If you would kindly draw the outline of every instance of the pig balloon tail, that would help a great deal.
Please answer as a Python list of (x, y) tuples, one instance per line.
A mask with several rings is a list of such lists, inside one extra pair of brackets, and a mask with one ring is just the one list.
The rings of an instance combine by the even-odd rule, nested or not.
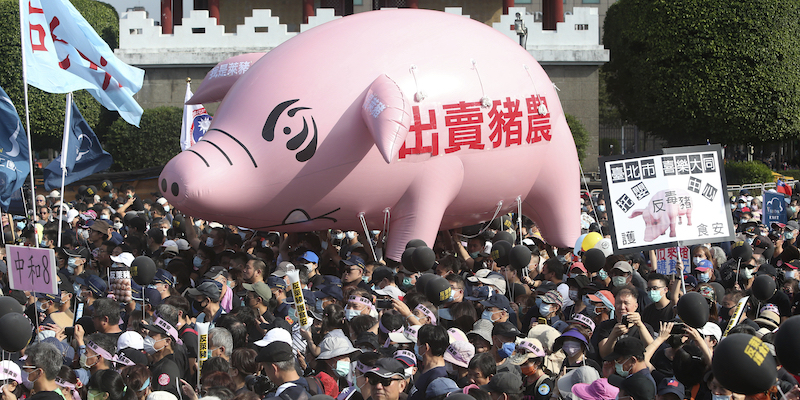
[(361, 222), (363, 229), (364, 229), (365, 237), (368, 238), (367, 242), (368, 242), (373, 258), (373, 260), (377, 261), (377, 259), (373, 243), (371, 238), (369, 232), (365, 219), (365, 215), (362, 211), (360, 214), (359, 212), (359, 218)]
[(485, 225), (477, 234), (473, 235), (462, 235), (464, 238), (469, 239), (474, 238), (479, 236), (488, 229), (491, 224), (496, 218), (503, 205), (503, 201), (501, 200), (497, 203), (497, 207), (491, 220), (486, 223)]

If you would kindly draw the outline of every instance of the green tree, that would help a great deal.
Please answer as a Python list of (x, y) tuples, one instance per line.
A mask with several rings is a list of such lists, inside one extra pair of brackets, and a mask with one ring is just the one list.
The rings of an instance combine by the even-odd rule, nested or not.
[(144, 110), (139, 129), (129, 124), (121, 118), (116, 120), (110, 127), (106, 139), (106, 148), (113, 150), (114, 163), (110, 169), (117, 171), (127, 171), (148, 168), (166, 164), (170, 159), (180, 152), (179, 137), (183, 110), (178, 107), (159, 107), (157, 108)]
[[(0, 76), (0, 83), (14, 104), (24, 124), (25, 115), (21, 65), (22, 67), (19, 25), (19, 2), (15, 0), (0, 0), (0, 20), (5, 21), (0, 27), (0, 68), (3, 72)], [(65, 95), (47, 93), (29, 85), (29, 106), (33, 151), (38, 151), (49, 148), (60, 149), (63, 130), (65, 103)], [(117, 47), (119, 26), (119, 17), (113, 7), (108, 4), (92, 0), (72, 0), (74, 5), (111, 48)], [(118, 113), (108, 111), (97, 102), (88, 92), (82, 90), (74, 93), (74, 98), (82, 115), (102, 140), (104, 129), (98, 126), (102, 113), (107, 116), (102, 120), (114, 119)]]
[(759, 161), (741, 161), (743, 162), (730, 161), (725, 164), (726, 179), (728, 184), (739, 184), (760, 183), (773, 181), (772, 176), (772, 172), (767, 165)]
[(800, 24), (797, 19), (800, 3), (794, 0), (733, 1), (728, 0), (619, 0), (608, 9), (604, 27), (603, 45), (610, 50), (610, 61), (603, 68), (610, 100), (618, 107), (622, 118), (667, 141), (672, 145), (704, 143), (708, 137), (712, 142), (735, 143), (753, 143), (798, 137), (800, 118)]
[(582, 123), (573, 115), (565, 113), (565, 117), (572, 134), (575, 144), (579, 159), (579, 163), (583, 161), (586, 155), (586, 148), (589, 142), (589, 136), (588, 132)]

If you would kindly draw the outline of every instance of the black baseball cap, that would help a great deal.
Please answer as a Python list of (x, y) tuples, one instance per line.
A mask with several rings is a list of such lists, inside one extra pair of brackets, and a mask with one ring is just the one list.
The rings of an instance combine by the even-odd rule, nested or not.
[(656, 393), (656, 387), (652, 381), (644, 374), (635, 373), (626, 378), (614, 374), (608, 377), (608, 381), (610, 384), (623, 390), (635, 400), (651, 400), (655, 399)]
[(370, 285), (380, 283), (383, 279), (393, 277), (394, 273), (391, 269), (385, 266), (380, 266), (375, 269), (372, 274), (372, 278), (369, 283)]
[(496, 323), (492, 329), (492, 336), (515, 337), (523, 337), (527, 336), (520, 331), (515, 325), (507, 321), (505, 322)]
[(400, 361), (391, 357), (385, 357), (377, 360), (373, 369), (369, 370), (364, 374), (375, 374), (382, 378), (389, 378), (396, 376), (404, 377), (405, 365)]
[(295, 358), (290, 344), (280, 341), (275, 341), (270, 343), (261, 349), (255, 360), (257, 362), (261, 362), (274, 363), (294, 360)]
[(603, 359), (609, 361), (610, 361), (625, 357), (635, 356), (640, 360), (644, 359), (644, 355), (645, 347), (643, 343), (640, 339), (633, 337), (626, 337), (618, 340), (614, 345), (612, 353)]
[(520, 377), (513, 373), (504, 371), (498, 373), (493, 376), (488, 384), (480, 386), (480, 389), (493, 393), (497, 393), (522, 394), (522, 381)]

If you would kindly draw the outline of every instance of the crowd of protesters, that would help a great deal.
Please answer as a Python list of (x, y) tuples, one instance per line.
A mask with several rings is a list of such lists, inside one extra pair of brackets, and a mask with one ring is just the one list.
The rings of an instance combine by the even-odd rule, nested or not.
[[(554, 399), (585, 400), (740, 400), (745, 397), (721, 385), (710, 368), (715, 348), (727, 333), (746, 333), (771, 344), (777, 330), (788, 317), (800, 312), (798, 221), (765, 226), (759, 222), (760, 199), (743, 192), (730, 202), (737, 229), (737, 241), (693, 246), (686, 275), (657, 273), (655, 253), (611, 254), (599, 270), (587, 269), (577, 251), (548, 245), (529, 218), (517, 227), (512, 217), (479, 229), (444, 231), (430, 245), (437, 258), (429, 272), (381, 256), (383, 239), (379, 232), (327, 231), (301, 233), (257, 232), (182, 215), (163, 198), (140, 196), (129, 184), (102, 196), (87, 196), (63, 205), (58, 192), (37, 196), (34, 220), (3, 218), (5, 244), (35, 245), (56, 250), (60, 295), (9, 290), (5, 248), (1, 265), (3, 294), (18, 300), (36, 327), (25, 350), (4, 356), (0, 370), (2, 400), (27, 397), (38, 400), (308, 399), (438, 400), (444, 398), (486, 400)], [(132, 281), (131, 300), (117, 299), (109, 288), (109, 269), (129, 266), (139, 256), (151, 257), (158, 268), (151, 283), (142, 287)], [(709, 320), (697, 329), (680, 322), (675, 306), (686, 292), (696, 292), (705, 297)], [(527, 266), (492, 257), (492, 245), (502, 239), (528, 247), (532, 256)], [(605, 204), (587, 196), (581, 202), (585, 221), (597, 219), (602, 225), (587, 223), (583, 230), (605, 234)], [(444, 278), (450, 284), (449, 299), (434, 302), (416, 282), (431, 273)], [(789, 399), (798, 399), (797, 377), (779, 367), (776, 383)], [(774, 280), (776, 289), (764, 302), (751, 295), (753, 281), (762, 274)], [(292, 285), (295, 272), (303, 295), (307, 315), (299, 316)], [(735, 259), (730, 255), (738, 245), (750, 248), (752, 256)], [(198, 323), (208, 323), (208, 336), (199, 334)], [(748, 296), (740, 316), (736, 315), (737, 303)]]

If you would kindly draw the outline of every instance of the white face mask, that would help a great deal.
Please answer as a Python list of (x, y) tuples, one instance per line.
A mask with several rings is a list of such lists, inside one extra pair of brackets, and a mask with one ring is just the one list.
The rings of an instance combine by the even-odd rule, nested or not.
[(122, 229), (123, 225), (121, 222), (115, 222), (113, 225), (113, 226), (115, 230), (119, 230)]
[(206, 241), (206, 246), (209, 247), (214, 247), (214, 242), (213, 238), (209, 237)]
[(355, 238), (356, 234), (356, 232), (354, 231), (347, 231), (345, 235), (347, 239), (349, 239), (351, 240)]

